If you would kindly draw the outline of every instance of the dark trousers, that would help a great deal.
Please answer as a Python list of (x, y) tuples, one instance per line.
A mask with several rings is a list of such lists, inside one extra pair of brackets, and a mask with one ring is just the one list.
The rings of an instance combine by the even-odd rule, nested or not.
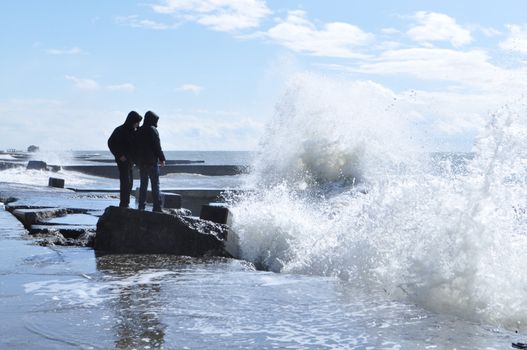
[(130, 200), (130, 196), (133, 185), (133, 166), (131, 162), (127, 161), (123, 162), (121, 161), (117, 161), (118, 168), (119, 172), (120, 186), (120, 202), (119, 207), (128, 207)]
[(153, 211), (161, 211), (161, 200), (160, 196), (159, 175), (159, 167), (156, 163), (155, 165), (140, 165), (140, 185), (139, 202), (138, 209), (145, 209), (147, 193), (149, 179), (150, 179), (152, 191)]

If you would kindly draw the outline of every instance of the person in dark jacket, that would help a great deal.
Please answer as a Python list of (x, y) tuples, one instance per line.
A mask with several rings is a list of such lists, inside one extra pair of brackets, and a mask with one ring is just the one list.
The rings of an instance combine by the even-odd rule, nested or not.
[(161, 205), (159, 178), (159, 165), (164, 166), (166, 160), (161, 146), (159, 134), (157, 128), (159, 117), (153, 111), (148, 111), (145, 115), (143, 125), (139, 128), (135, 145), (137, 147), (138, 163), (140, 171), (140, 188), (138, 209), (143, 210), (145, 209), (146, 198), (149, 179), (151, 183), (153, 202), (153, 211), (162, 212)]
[(143, 118), (136, 111), (131, 111), (128, 115), (125, 122), (114, 130), (108, 141), (108, 146), (115, 159), (119, 170), (120, 188), (120, 207), (129, 207), (130, 196), (133, 184), (133, 166), (135, 157), (134, 152), (134, 137), (139, 124)]

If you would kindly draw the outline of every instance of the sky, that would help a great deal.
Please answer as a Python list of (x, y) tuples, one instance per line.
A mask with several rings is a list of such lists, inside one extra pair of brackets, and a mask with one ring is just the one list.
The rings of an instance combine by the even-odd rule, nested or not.
[(414, 116), (429, 130), (437, 150), (470, 150), (475, 136), (496, 109), (521, 99), (527, 87), (526, 57), (527, 53), (527, 1), (383, 0), (359, 1), (344, 0), (310, 1), (276, 0), (83, 0), (3, 0), (0, 13), (0, 136), (0, 149), (24, 149), (32, 143), (49, 150), (103, 150), (113, 129), (122, 123), (130, 109), (142, 114), (153, 109), (160, 117), (159, 130), (164, 148), (168, 150), (256, 150), (261, 136), (288, 79), (299, 72), (309, 72), (333, 79), (372, 82), (381, 86), (405, 103), (405, 113)]

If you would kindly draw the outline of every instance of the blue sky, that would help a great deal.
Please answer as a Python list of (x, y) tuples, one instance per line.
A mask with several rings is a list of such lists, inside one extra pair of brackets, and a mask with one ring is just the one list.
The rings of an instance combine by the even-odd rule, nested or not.
[(524, 93), (527, 83), (524, 57), (527, 53), (527, 4), (523, 1), (300, 1), (226, 0), (74, 1), (8, 0), (1, 3), (0, 24), (1, 65), (0, 106), (2, 135), (0, 148), (24, 148), (33, 143), (48, 149), (105, 149), (108, 136), (132, 108), (142, 114), (150, 109), (161, 115), (160, 132), (165, 149), (243, 150), (257, 148), (259, 139), (288, 78), (302, 70), (336, 79), (372, 81), (384, 87), (400, 100), (404, 114), (415, 116), (421, 126), (430, 130), (437, 149), (469, 150), (475, 134), (485, 123), (489, 113)]

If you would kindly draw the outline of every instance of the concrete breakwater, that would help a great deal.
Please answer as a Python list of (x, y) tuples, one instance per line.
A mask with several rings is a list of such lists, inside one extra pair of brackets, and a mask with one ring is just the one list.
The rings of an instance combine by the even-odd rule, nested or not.
[(205, 255), (237, 257), (237, 238), (225, 224), (211, 221), (211, 216), (208, 221), (192, 216), (191, 212), (185, 209), (165, 209), (163, 214), (113, 207), (118, 201), (118, 195), (111, 193), (86, 192), (78, 193), (73, 190), (7, 183), (0, 183), (0, 202), (5, 203), (5, 209), (13, 214), (24, 226), (28, 233), (37, 239), (37, 243), (44, 245), (72, 245), (93, 247), (97, 241), (101, 251), (107, 253), (137, 253), (150, 254), (159, 253), (192, 256), (196, 257)]
[[(74, 171), (89, 175), (114, 179), (119, 179), (118, 167), (114, 164), (96, 165), (48, 165), (43, 162), (33, 161), (27, 162), (1, 160), (0, 163), (0, 170), (13, 168), (26, 167), (27, 169), (56, 171), (63, 170)], [(248, 166), (234, 165), (217, 165), (195, 164), (169, 164), (160, 168), (160, 175), (164, 175), (178, 173), (197, 174), (207, 176), (228, 176), (237, 175), (250, 172)], [(139, 178), (139, 171), (138, 167), (134, 167), (134, 177)], [(34, 167), (34, 163), (40, 163), (40, 167)]]
[[(160, 175), (165, 175), (175, 173), (181, 173), (198, 174), (208, 176), (229, 176), (236, 175), (248, 172), (248, 168), (244, 166), (230, 165), (167, 165), (160, 168)], [(119, 177), (118, 169), (116, 165), (67, 165), (62, 167), (63, 170), (75, 171), (85, 174), (107, 178), (118, 179)], [(138, 167), (134, 167), (134, 176), (138, 178), (139, 176), (139, 171)]]

